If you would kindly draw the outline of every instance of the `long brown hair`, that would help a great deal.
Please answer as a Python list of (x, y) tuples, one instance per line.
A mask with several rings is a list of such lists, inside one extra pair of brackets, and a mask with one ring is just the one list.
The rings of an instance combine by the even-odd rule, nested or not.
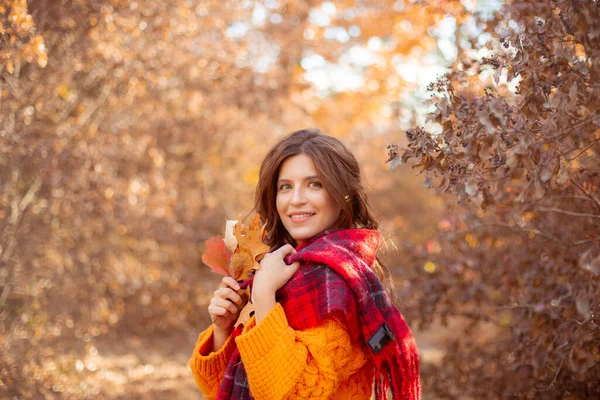
[[(366, 192), (362, 184), (360, 167), (355, 157), (338, 139), (324, 134), (319, 129), (304, 129), (292, 133), (282, 139), (272, 147), (263, 160), (260, 168), (259, 179), (256, 189), (254, 210), (261, 215), (262, 223), (266, 225), (266, 229), (269, 233), (265, 240), (266, 244), (273, 250), (287, 244), (297, 244), (284, 227), (280, 219), (276, 208), (277, 184), (281, 164), (289, 157), (304, 153), (312, 158), (319, 177), (325, 188), (341, 208), (340, 216), (334, 224), (333, 228), (356, 228), (379, 229), (379, 223), (374, 217), (368, 201)], [(373, 268), (380, 278), (392, 290), (393, 286), (388, 269), (377, 259)]]

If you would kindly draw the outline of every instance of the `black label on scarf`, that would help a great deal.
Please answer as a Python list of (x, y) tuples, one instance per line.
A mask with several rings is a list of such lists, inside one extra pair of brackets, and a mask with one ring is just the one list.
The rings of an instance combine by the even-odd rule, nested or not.
[(383, 349), (385, 345), (394, 340), (394, 336), (391, 330), (388, 325), (384, 322), (376, 332), (369, 338), (367, 342), (374, 354), (376, 355)]

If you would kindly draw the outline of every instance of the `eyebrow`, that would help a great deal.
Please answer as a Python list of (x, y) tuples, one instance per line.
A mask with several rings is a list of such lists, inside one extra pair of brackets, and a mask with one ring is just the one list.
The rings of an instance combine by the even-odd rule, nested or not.
[[(319, 177), (315, 175), (311, 175), (313, 176), (308, 176), (303, 178), (303, 180), (306, 180), (319, 179)], [(277, 182), (277, 184), (279, 184), (283, 182), (289, 182), (292, 180), (286, 179), (279, 179)]]

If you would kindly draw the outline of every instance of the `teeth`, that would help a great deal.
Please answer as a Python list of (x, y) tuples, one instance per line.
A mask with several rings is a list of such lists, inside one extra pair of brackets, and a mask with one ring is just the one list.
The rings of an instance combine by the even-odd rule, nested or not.
[(299, 219), (309, 217), (313, 215), (314, 214), (300, 214), (296, 215), (292, 215), (291, 218), (292, 219)]

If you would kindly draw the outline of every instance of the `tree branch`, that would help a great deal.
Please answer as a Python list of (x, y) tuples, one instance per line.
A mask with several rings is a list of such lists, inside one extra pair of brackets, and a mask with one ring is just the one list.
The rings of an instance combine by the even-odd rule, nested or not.
[(600, 215), (591, 214), (585, 213), (579, 213), (566, 210), (564, 210), (557, 208), (553, 208), (542, 207), (534, 209), (537, 211), (554, 212), (555, 212), (564, 214), (572, 216), (582, 217), (586, 217), (600, 219)]
[(600, 118), (600, 116), (596, 114), (593, 114), (592, 116), (584, 120), (579, 122), (572, 126), (568, 129), (567, 130), (555, 135), (549, 137), (546, 139), (553, 139), (562, 137), (569, 134), (581, 126), (594, 121), (595, 120)]
[(600, 201), (594, 197), (590, 194), (586, 192), (584, 188), (577, 182), (573, 179), (570, 179), (571, 182), (576, 186), (589, 198), (594, 202), (596, 207), (600, 210)]
[(496, 224), (490, 224), (478, 225), (481, 226), (496, 226), (508, 228), (513, 231), (519, 234), (523, 232), (533, 233), (546, 238), (564, 246), (568, 246), (559, 239), (549, 234), (547, 234), (537, 229), (533, 228), (529, 228), (521, 227), (518, 230), (515, 226), (511, 226), (508, 224), (494, 223)]
[(470, 232), (474, 230), (479, 228), (492, 227), (498, 227), (507, 228), (512, 231), (518, 234), (531, 233), (541, 236), (554, 242), (564, 247), (577, 246), (598, 240), (600, 240), (600, 237), (569, 242), (564, 242), (558, 238), (534, 228), (529, 228), (514, 226), (508, 224), (498, 223), (490, 223), (488, 224), (482, 224), (471, 227), (470, 228), (458, 231), (445, 233), (440, 235), (441, 237), (462, 235)]
[[(600, 138), (598, 138), (587, 145), (575, 156), (571, 158), (567, 159), (567, 161), (573, 161), (590, 148), (599, 142), (600, 142)], [(569, 150), (564, 154), (563, 155), (570, 153), (570, 152), (578, 150), (579, 149), (572, 149), (574, 150)]]
[[(35, 198), (41, 186), (41, 178), (38, 176), (21, 200), (13, 199), (11, 215), (9, 219), (10, 225), (3, 230), (0, 239), (7, 235), (5, 248), (0, 253), (2, 264), (5, 265), (12, 254), (17, 245), (16, 234), (24, 211)], [(12, 277), (14, 268), (11, 268), (6, 279), (6, 283), (0, 296), (0, 307), (4, 305), (9, 294), (11, 285), (10, 281)]]
[(594, 238), (581, 240), (572, 242), (573, 247), (574, 246), (577, 246), (588, 243), (596, 241), (600, 241), (600, 236)]

